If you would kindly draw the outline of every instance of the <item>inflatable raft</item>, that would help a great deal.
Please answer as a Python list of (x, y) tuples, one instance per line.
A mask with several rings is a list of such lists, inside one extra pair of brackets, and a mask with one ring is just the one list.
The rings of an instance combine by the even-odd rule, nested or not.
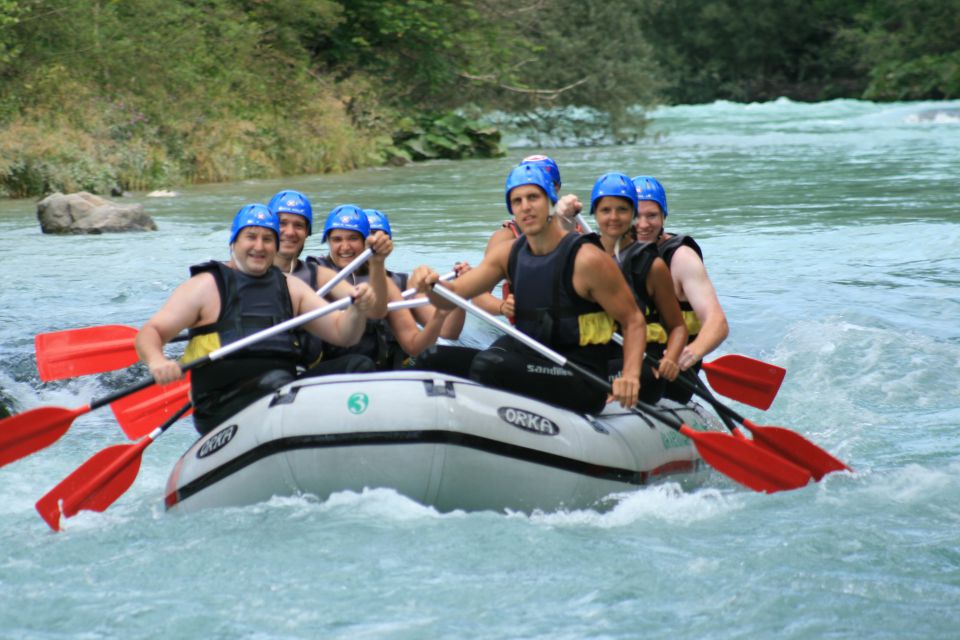
[[(605, 496), (667, 478), (697, 483), (707, 469), (689, 439), (655, 421), (610, 405), (598, 416), (586, 416), (450, 375), (417, 370), (356, 375), (341, 375), (296, 381), (252, 404), (194, 443), (177, 463), (168, 480), (164, 504), (172, 511), (187, 512), (204, 508), (252, 504), (279, 495), (311, 494), (323, 499), (338, 491), (386, 487), (436, 509), (545, 511), (602, 507)], [(659, 406), (698, 430), (723, 431), (723, 427), (698, 404), (682, 405), (664, 400)]]

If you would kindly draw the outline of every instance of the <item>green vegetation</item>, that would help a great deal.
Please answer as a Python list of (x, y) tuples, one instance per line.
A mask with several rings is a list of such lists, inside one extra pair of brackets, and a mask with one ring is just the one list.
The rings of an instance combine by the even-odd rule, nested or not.
[(960, 98), (960, 0), (647, 0), (641, 3), (645, 32), (666, 83), (662, 93), (668, 102), (693, 103), (724, 99), (739, 101), (760, 101), (785, 96), (801, 100), (822, 100), (842, 97), (881, 100)]
[(848, 97), (884, 100), (960, 97), (960, 0), (205, 0), (0, 0), (0, 196), (41, 195), (51, 191), (145, 189), (189, 183), (336, 171), (390, 162), (503, 154), (497, 131), (483, 123), (482, 113), (503, 112), (555, 139), (628, 141), (643, 135), (643, 107), (661, 102), (752, 101), (782, 96), (808, 100)]

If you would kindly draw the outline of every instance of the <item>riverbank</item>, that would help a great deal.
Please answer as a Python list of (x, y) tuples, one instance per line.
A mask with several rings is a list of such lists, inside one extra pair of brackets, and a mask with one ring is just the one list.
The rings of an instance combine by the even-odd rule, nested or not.
[(51, 114), (39, 109), (28, 110), (0, 132), (0, 198), (40, 197), (56, 191), (67, 193), (81, 191), (105, 195), (191, 185), (312, 174), (337, 173), (372, 166), (392, 165), (437, 158), (497, 157), (504, 155), (499, 129), (449, 112), (415, 118), (380, 117), (375, 124), (359, 125), (350, 113), (350, 104), (321, 93), (291, 111), (266, 110), (245, 114), (226, 111), (214, 117), (182, 118), (160, 121), (122, 101), (108, 101), (92, 94), (61, 112)]

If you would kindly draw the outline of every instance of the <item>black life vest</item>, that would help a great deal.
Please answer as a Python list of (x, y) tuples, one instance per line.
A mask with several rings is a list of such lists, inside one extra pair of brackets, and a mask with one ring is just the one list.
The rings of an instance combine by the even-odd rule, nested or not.
[[(297, 334), (301, 347), (301, 354), (300, 365), (308, 370), (321, 360), (324, 352), (325, 344), (321, 338), (305, 330), (300, 329)], [(290, 274), (306, 283), (313, 291), (317, 291), (318, 287), (317, 278), (318, 264), (310, 259), (306, 261), (297, 260), (297, 266)]]
[[(350, 354), (358, 354), (370, 357), (374, 362), (378, 370), (391, 370), (400, 368), (408, 356), (402, 349), (386, 319), (367, 319), (365, 330), (358, 343), (348, 347), (339, 346), (325, 343), (322, 359), (328, 360)], [(341, 270), (328, 256), (307, 258), (308, 260), (336, 271)], [(350, 275), (353, 285), (369, 281), (369, 273), (359, 275), (355, 273)], [(389, 276), (399, 285), (406, 286), (406, 274), (395, 274), (388, 272)]]
[(634, 242), (625, 250), (619, 254), (620, 267), (630, 288), (633, 292), (638, 306), (644, 313), (647, 330), (647, 344), (666, 344), (668, 336), (654, 298), (648, 293), (646, 283), (651, 268), (656, 258), (660, 257), (657, 245), (652, 242), (646, 243)]
[(317, 282), (317, 270), (318, 266), (316, 262), (311, 260), (303, 261), (298, 259), (296, 268), (290, 274), (304, 282), (315, 291), (318, 289)]
[(386, 272), (387, 277), (393, 280), (401, 292), (404, 292), (408, 287), (409, 274), (401, 272), (395, 272), (388, 270)]
[(535, 255), (530, 251), (526, 237), (522, 236), (515, 240), (508, 261), (508, 279), (515, 294), (516, 322), (517, 328), (538, 341), (573, 359), (588, 362), (592, 367), (605, 366), (607, 347), (615, 328), (613, 320), (598, 303), (582, 298), (575, 290), (573, 284), (573, 270), (576, 254), (585, 243), (601, 246), (595, 234), (581, 235), (569, 232), (552, 252), (541, 256)]
[[(660, 255), (670, 268), (675, 252), (682, 246), (688, 246), (696, 252), (699, 258), (703, 261), (703, 251), (692, 237), (685, 235), (673, 235), (658, 244)], [(688, 344), (694, 340), (701, 328), (701, 323), (688, 300), (679, 301), (683, 319), (688, 331)]]
[[(215, 279), (220, 299), (220, 314), (214, 323), (189, 329), (189, 340), (182, 361), (189, 362), (227, 345), (293, 317), (293, 309), (286, 278), (278, 268), (272, 266), (263, 276), (250, 276), (217, 261), (211, 261), (190, 267), (191, 276), (203, 273), (211, 273)], [(293, 372), (300, 353), (296, 332), (284, 332), (261, 340), (221, 360), (214, 361), (196, 369), (191, 376), (192, 396), (198, 407), (214, 399), (220, 391), (242, 383), (257, 374), (270, 369), (281, 369)]]

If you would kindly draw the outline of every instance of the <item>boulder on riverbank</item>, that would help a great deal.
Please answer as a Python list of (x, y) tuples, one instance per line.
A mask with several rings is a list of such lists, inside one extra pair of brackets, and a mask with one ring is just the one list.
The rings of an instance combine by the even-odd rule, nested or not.
[(41, 200), (37, 206), (37, 215), (43, 233), (58, 234), (95, 234), (116, 232), (157, 230), (157, 226), (150, 216), (146, 214), (142, 204), (118, 204), (86, 192), (68, 194), (54, 193)]

